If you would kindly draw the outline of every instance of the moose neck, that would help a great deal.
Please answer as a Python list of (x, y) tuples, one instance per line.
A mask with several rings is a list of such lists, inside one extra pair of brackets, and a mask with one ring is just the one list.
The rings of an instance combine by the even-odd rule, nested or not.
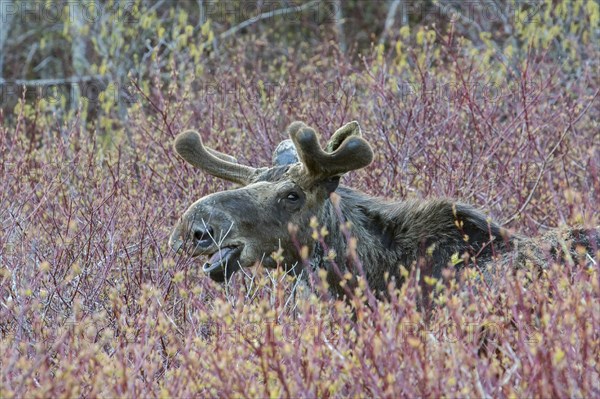
[[(410, 269), (417, 263), (423, 273), (440, 278), (444, 268), (452, 264), (459, 269), (468, 264), (483, 266), (498, 254), (509, 250), (517, 237), (510, 234), (473, 207), (444, 199), (433, 199), (425, 201), (413, 200), (390, 202), (370, 197), (360, 192), (341, 186), (336, 192), (340, 197), (337, 206), (329, 199), (319, 214), (319, 222), (330, 231), (321, 244), (316, 246), (312, 260), (313, 266), (327, 269), (327, 281), (335, 292), (344, 295), (343, 288), (338, 284), (347, 271), (355, 276), (364, 274), (369, 286), (377, 295), (386, 292), (388, 283), (393, 279), (398, 286), (404, 281), (400, 273), (400, 265)], [(336, 257), (332, 262), (325, 255), (331, 250), (335, 251)], [(361, 238), (356, 241), (352, 237)]]
[[(345, 274), (349, 272), (354, 276), (364, 274), (370, 287), (376, 291), (384, 291), (386, 286), (385, 279), (385, 271), (392, 272), (389, 277), (395, 277), (398, 281), (401, 277), (391, 271), (399, 269), (391, 266), (398, 265), (400, 260), (394, 244), (395, 236), (395, 229), (391, 220), (386, 215), (386, 209), (391, 205), (368, 196), (363, 193), (341, 185), (335, 192), (341, 199), (334, 204), (331, 200), (327, 200), (318, 217), (319, 223), (327, 228), (328, 233), (323, 240), (315, 244), (311, 261), (312, 268), (324, 268), (327, 272), (327, 281), (331, 288), (332, 292), (340, 296), (344, 296), (344, 290), (339, 284)], [(335, 259), (329, 260), (328, 255), (332, 250), (336, 253)], [(351, 288), (357, 279), (353, 278), (346, 285)], [(354, 237), (361, 237), (357, 241)]]

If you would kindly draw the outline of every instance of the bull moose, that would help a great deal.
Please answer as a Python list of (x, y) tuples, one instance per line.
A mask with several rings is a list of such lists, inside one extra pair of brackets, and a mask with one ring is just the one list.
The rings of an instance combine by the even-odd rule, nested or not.
[[(371, 197), (361, 192), (339, 184), (342, 174), (368, 166), (373, 161), (373, 151), (363, 137), (358, 123), (354, 120), (337, 130), (323, 149), (314, 130), (301, 122), (293, 122), (287, 130), (293, 144), (283, 161), (277, 159), (272, 167), (255, 168), (236, 163), (235, 158), (205, 147), (196, 131), (187, 131), (176, 137), (174, 148), (184, 160), (207, 173), (238, 184), (243, 187), (205, 196), (192, 204), (180, 219), (170, 238), (170, 246), (176, 251), (185, 252), (194, 257), (203, 255), (209, 258), (202, 268), (214, 281), (228, 280), (235, 271), (260, 263), (269, 268), (280, 266), (295, 272), (307, 266), (326, 269), (328, 282), (334, 294), (344, 294), (340, 281), (349, 272), (356, 276), (360, 271), (373, 291), (380, 293), (387, 289), (387, 279), (395, 279), (397, 285), (402, 283), (401, 267), (420, 267), (423, 272), (438, 278), (446, 267), (461, 268), (468, 264), (483, 268), (494, 259), (496, 264), (515, 262), (523, 252), (517, 249), (527, 247), (527, 239), (512, 234), (471, 206), (446, 199), (392, 202)], [(313, 238), (315, 223), (326, 228), (327, 232), (320, 241)]]

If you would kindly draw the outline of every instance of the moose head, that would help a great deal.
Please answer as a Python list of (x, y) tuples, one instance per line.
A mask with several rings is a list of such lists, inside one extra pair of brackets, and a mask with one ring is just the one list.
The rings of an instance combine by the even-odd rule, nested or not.
[(359, 124), (355, 121), (347, 124), (335, 132), (324, 149), (320, 146), (316, 131), (301, 122), (294, 122), (287, 128), (300, 162), (264, 168), (256, 168), (236, 163), (234, 158), (205, 147), (199, 134), (192, 130), (182, 133), (176, 138), (174, 146), (177, 153), (187, 162), (209, 174), (241, 185), (242, 187), (205, 196), (192, 204), (180, 219), (170, 238), (170, 245), (175, 251), (184, 252), (192, 256), (205, 256), (209, 258), (202, 268), (214, 281), (226, 280), (237, 270), (260, 263), (266, 267), (276, 267), (277, 263), (271, 255), (279, 251), (279, 262), (287, 268), (292, 268), (300, 262), (298, 245), (308, 245), (311, 241), (310, 218), (319, 215), (325, 203), (336, 189), (343, 174), (369, 165), (374, 157), (371, 147), (361, 136)]

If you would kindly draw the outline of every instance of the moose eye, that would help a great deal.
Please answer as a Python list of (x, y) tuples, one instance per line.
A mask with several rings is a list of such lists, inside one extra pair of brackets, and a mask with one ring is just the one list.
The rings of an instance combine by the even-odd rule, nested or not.
[(299, 194), (293, 191), (291, 192), (289, 192), (286, 197), (286, 200), (293, 202), (296, 202), (300, 198)]

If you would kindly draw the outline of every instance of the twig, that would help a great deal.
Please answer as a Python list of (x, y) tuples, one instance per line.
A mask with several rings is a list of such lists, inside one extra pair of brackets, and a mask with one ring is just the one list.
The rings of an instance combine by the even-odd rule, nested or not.
[(600, 92), (599, 88), (594, 94), (591, 100), (583, 111), (580, 112), (569, 124), (564, 130), (559, 139), (547, 156), (545, 158), (542, 164), (536, 180), (528, 196), (524, 202), (518, 210), (507, 220), (500, 224), (503, 226), (511, 222), (523, 212), (523, 211), (528, 205), (532, 199), (533, 195), (535, 192), (544, 172), (546, 167), (556, 151), (568, 133), (573, 127), (589, 109)]
[(39, 79), (29, 80), (23, 79), (9, 80), (0, 78), (0, 85), (11, 84), (18, 86), (46, 86), (78, 83), (91, 81), (96, 80), (100, 80), (106, 77), (105, 75), (87, 75), (77, 77), (77, 76), (66, 78), (44, 79)]
[(473, 376), (475, 380), (475, 387), (479, 396), (479, 397), (487, 399), (489, 398), (491, 399), (491, 396), (485, 393), (485, 390), (484, 390), (482, 385), (480, 376), (476, 367), (473, 371)]
[(260, 14), (241, 23), (237, 25), (232, 27), (219, 35), (219, 39), (224, 39), (238, 32), (238, 31), (256, 23), (264, 19), (266, 19), (283, 14), (295, 12), (301, 12), (307, 9), (320, 2), (320, 0), (314, 0), (300, 6), (294, 7), (290, 7), (282, 8), (274, 10)]
[[(465, 15), (452, 5), (453, 4), (441, 5), (438, 1), (434, 2), (434, 6), (438, 8), (440, 12), (447, 16), (452, 21), (456, 17), (461, 20), (463, 24), (471, 26), (475, 28), (477, 33), (486, 32), (476, 20)], [(515, 66), (511, 64), (500, 47), (498, 46), (496, 42), (492, 41), (491, 43), (495, 50), (495, 54), (500, 60), (502, 62), (510, 68), (512, 73), (516, 75), (518, 74)], [(475, 42), (479, 40), (481, 42), (479, 36), (472, 37), (472, 41)]]

